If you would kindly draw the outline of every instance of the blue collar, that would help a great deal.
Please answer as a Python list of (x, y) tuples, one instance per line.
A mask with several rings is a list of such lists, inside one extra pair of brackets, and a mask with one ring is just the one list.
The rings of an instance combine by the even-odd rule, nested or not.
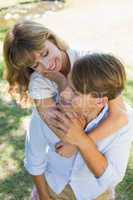
[(87, 133), (91, 131), (92, 131), (92, 129), (96, 128), (105, 118), (106, 120), (107, 115), (108, 117), (109, 112), (109, 108), (107, 104), (105, 106), (98, 116), (90, 122), (88, 124), (85, 129), (85, 133), (86, 131)]

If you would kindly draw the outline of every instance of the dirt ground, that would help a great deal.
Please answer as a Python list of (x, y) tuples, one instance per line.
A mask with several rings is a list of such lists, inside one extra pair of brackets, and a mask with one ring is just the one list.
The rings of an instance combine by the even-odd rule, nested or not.
[[(44, 14), (38, 15), (35, 20), (42, 23), (50, 28), (58, 34), (69, 43), (72, 48), (94, 51), (101, 51), (110, 52), (119, 57), (129, 66), (133, 66), (133, 24), (132, 26), (133, 18), (133, 14), (132, 10), (133, 6), (133, 0), (113, 0), (109, 1), (105, 0), (83, 0), (85, 1), (77, 0), (66, 0), (70, 2), (68, 7), (57, 12), (51, 11), (44, 12)], [(0, 42), (0, 58), (2, 55), (2, 42)], [(8, 4), (12, 2), (12, 0), (7, 0)], [(0, 6), (3, 1), (0, 0)], [(34, 20), (34, 18), (31, 19)]]

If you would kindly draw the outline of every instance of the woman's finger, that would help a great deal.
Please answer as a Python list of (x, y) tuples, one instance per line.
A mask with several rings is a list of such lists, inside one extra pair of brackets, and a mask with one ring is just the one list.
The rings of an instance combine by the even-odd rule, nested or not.
[(61, 129), (57, 126), (53, 126), (55, 127), (51, 126), (52, 127), (49, 126), (52, 130), (52, 131), (56, 133), (57, 137), (59, 137), (63, 142), (64, 138), (65, 134), (64, 135), (64, 130)]
[(86, 123), (87, 125), (87, 120), (85, 116), (83, 115), (79, 115), (79, 121), (83, 129), (84, 128), (85, 128)]
[(67, 115), (69, 119), (73, 120), (74, 119), (78, 119), (78, 115), (73, 111), (72, 110), (68, 112), (66, 112), (66, 116)]
[(67, 126), (69, 126), (70, 122), (69, 118), (63, 113), (61, 111), (57, 110), (53, 111), (53, 118), (55, 118), (59, 121), (61, 122), (59, 123), (62, 123), (66, 125)]
[(65, 124), (62, 122), (58, 121), (58, 119), (51, 118), (50, 122), (49, 123), (50, 127), (55, 127), (59, 128), (63, 131), (65, 132), (63, 133), (66, 133), (69, 127)]

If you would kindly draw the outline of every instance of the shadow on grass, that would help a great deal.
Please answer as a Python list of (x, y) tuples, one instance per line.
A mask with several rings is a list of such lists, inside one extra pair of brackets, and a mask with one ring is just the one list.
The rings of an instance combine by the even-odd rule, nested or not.
[(21, 123), (21, 118), (26, 116), (29, 115), (30, 111), (26, 109), (22, 109), (19, 107), (17, 107), (13, 105), (9, 105), (5, 103), (0, 99), (0, 137), (4, 136), (5, 140), (6, 139), (8, 135), (10, 138), (10, 132), (15, 131), (18, 129)]
[(3, 200), (28, 200), (30, 199), (30, 195), (33, 185), (31, 178), (27, 173), (23, 167), (21, 167), (21, 171), (17, 171), (17, 172), (7, 177), (5, 180), (0, 183), (0, 199)]
[(0, 179), (0, 199), (3, 200), (28, 200), (31, 190), (32, 186), (32, 182), (30, 177), (26, 172), (23, 166), (24, 152), (24, 148), (25, 132), (23, 128), (21, 126), (22, 118), (29, 115), (29, 111), (27, 110), (22, 109), (15, 106), (7, 105), (0, 99), (0, 138), (1, 136), (0, 145), (0, 154), (2, 155), (0, 161), (1, 172), (0, 177), (5, 177)]

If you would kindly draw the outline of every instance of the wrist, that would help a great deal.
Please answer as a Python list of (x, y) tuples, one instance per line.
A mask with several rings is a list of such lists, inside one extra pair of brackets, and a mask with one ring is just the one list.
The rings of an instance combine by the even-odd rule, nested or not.
[(90, 147), (90, 148), (95, 146), (95, 144), (91, 138), (87, 135), (85, 134), (83, 134), (79, 141), (78, 140), (77, 146), (79, 149), (80, 150)]

